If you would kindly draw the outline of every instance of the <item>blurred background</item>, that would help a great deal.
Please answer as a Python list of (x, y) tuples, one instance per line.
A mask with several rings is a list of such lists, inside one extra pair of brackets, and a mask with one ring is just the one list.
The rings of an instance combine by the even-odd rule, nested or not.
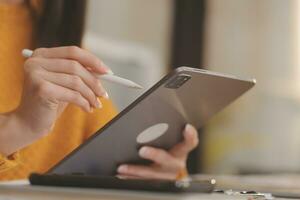
[[(87, 30), (84, 41), (84, 45), (104, 60), (116, 74), (129, 78), (143, 85), (147, 89), (173, 68), (184, 65), (237, 75), (241, 77), (257, 79), (257, 84), (255, 88), (232, 104), (211, 120), (200, 132), (201, 145), (190, 157), (190, 172), (238, 174), (275, 173), (300, 172), (300, 65), (300, 0), (294, 0), (118, 0), (90, 0), (87, 21)], [(116, 106), (121, 110), (129, 104), (143, 92), (130, 91), (120, 87), (107, 84), (106, 85)]]

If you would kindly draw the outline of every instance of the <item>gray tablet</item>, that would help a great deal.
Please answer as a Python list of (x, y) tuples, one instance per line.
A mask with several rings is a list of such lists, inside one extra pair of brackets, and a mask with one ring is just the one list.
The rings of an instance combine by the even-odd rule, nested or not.
[(144, 164), (149, 162), (140, 158), (138, 154), (139, 148), (144, 145), (149, 145), (165, 149), (169, 149), (174, 145), (182, 140), (182, 132), (186, 123), (193, 124), (196, 128), (200, 128), (214, 115), (255, 85), (255, 79), (247, 80), (241, 79), (231, 76), (199, 69), (184, 67), (180, 67), (163, 78), (149, 90), (142, 95), (90, 138), (67, 156), (55, 166), (47, 173), (64, 174), (76, 173), (91, 175), (115, 175), (117, 167), (121, 164), (126, 163), (135, 163)]

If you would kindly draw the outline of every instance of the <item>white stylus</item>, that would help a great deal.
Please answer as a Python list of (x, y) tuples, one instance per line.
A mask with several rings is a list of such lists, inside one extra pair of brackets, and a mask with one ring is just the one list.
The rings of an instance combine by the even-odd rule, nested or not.
[[(93, 73), (96, 77), (102, 80), (103, 80), (114, 83), (125, 86), (131, 88), (138, 89), (142, 89), (143, 87), (132, 81), (110, 74), (99, 75), (95, 73)], [(22, 55), (27, 58), (31, 57), (33, 53), (33, 51), (28, 49), (23, 49), (22, 51)]]

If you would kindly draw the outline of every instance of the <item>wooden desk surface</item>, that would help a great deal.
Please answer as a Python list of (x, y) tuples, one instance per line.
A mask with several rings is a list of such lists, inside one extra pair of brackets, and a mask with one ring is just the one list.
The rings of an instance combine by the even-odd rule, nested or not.
[(19, 184), (8, 184), (4, 183), (0, 185), (0, 200), (42, 200), (40, 199), (47, 200), (59, 199), (62, 200), (97, 200), (138, 200), (152, 200), (156, 199), (163, 200), (211, 200), (238, 199), (236, 200), (244, 199), (248, 199), (245, 197), (236, 197), (219, 194), (168, 194), (164, 193), (144, 192), (123, 191), (119, 190), (112, 190), (90, 189), (67, 188), (57, 187), (51, 187), (31, 186), (27, 183)]
[[(111, 200), (153, 200), (155, 199), (164, 200), (225, 200), (229, 199), (236, 200), (252, 200), (255, 198), (250, 198), (246, 196), (230, 196), (222, 194), (178, 194), (147, 192), (126, 191), (120, 190), (85, 189), (77, 188), (50, 187), (38, 186), (30, 186), (28, 181), (20, 181), (16, 182), (4, 182), (0, 183), (0, 200), (51, 200), (55, 199), (66, 200)], [(273, 186), (276, 178), (277, 182), (276, 185), (280, 185), (280, 183), (287, 183), (287, 179), (281, 180), (284, 178), (265, 177), (267, 176), (259, 177), (228, 177), (224, 177), (214, 177), (220, 180), (220, 184), (224, 186), (230, 186), (227, 188), (234, 188), (238, 185), (243, 185), (248, 187), (243, 189), (249, 190), (249, 188), (253, 189), (253, 183), (254, 181), (256, 186), (258, 181), (260, 186), (273, 180)], [(281, 189), (286, 189), (291, 187), (291, 182), (295, 187), (299, 187), (293, 178), (288, 184), (281, 184)], [(274, 198), (283, 200), (288, 198)], [(248, 184), (250, 179), (252, 186)], [(263, 197), (258, 199), (264, 199)]]

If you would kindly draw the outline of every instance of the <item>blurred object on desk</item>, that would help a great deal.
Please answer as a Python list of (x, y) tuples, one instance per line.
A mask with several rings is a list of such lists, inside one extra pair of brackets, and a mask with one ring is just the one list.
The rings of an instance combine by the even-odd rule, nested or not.
[(272, 174), (268, 175), (246, 175), (242, 176), (232, 175), (196, 175), (192, 178), (203, 180), (201, 179), (208, 179), (212, 178), (217, 180), (216, 188), (224, 190), (228, 190), (233, 189), (231, 190), (248, 191), (255, 191), (259, 192), (272, 193), (275, 195), (284, 194), (299, 198), (300, 200), (300, 174), (281, 174), (275, 175)]

